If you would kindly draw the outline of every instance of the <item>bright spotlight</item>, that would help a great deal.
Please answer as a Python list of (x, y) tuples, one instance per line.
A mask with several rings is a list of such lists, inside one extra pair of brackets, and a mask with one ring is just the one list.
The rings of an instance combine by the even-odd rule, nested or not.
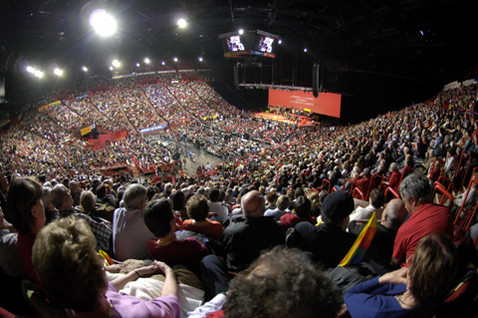
[(177, 24), (179, 27), (180, 28), (185, 28), (187, 25), (187, 21), (183, 18), (181, 18), (177, 20)]
[(244, 30), (243, 29), (239, 29), (238, 31), (241, 36), (244, 32)]
[(176, 62), (178, 62), (178, 58), (176, 57), (174, 57), (173, 61)]
[(54, 70), (54, 74), (58, 76), (62, 76), (63, 74), (63, 70), (59, 68), (55, 68)]
[(278, 41), (279, 46), (281, 43), (282, 45), (282, 40), (280, 38)]
[(166, 64), (165, 61), (162, 61), (161, 64), (162, 65), (164, 66)]
[(114, 59), (112, 62), (112, 66), (116, 68), (119, 68), (121, 64), (117, 59)]
[(303, 48), (305, 49), (303, 50), (305, 53), (309, 51), (308, 50), (307, 48)]
[(199, 57), (198, 59), (201, 63), (203, 61), (203, 57)]
[(116, 32), (117, 28), (117, 23), (115, 19), (103, 9), (97, 9), (92, 12), (89, 19), (90, 23), (96, 32), (102, 37), (107, 37), (112, 35)]
[(148, 64), (151, 62), (149, 58), (147, 56), (144, 60), (145, 63)]
[(89, 69), (85, 66), (81, 66), (83, 67), (81, 68), (83, 72), (87, 72), (88, 70)]
[(112, 66), (110, 66), (109, 69), (111, 71), (113, 71), (114, 67)]
[(33, 74), (35, 72), (35, 68), (31, 66), (27, 66), (26, 69), (26, 71)]
[(140, 67), (140, 63), (136, 63), (136, 67)]
[(41, 78), (45, 75), (44, 74), (43, 72), (39, 70), (35, 70), (33, 74), (37, 77), (40, 78)]

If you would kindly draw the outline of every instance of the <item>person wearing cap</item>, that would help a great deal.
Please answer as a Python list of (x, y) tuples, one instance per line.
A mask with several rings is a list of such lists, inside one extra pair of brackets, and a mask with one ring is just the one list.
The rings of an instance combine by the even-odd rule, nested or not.
[(308, 222), (301, 222), (296, 225), (292, 234), (287, 238), (287, 246), (298, 248), (303, 251), (312, 253), (313, 260), (321, 262), (325, 267), (329, 268), (337, 266), (349, 250), (358, 236), (344, 231), (344, 227), (348, 222), (348, 217), (354, 208), (354, 202), (352, 197), (347, 191), (336, 191), (328, 195), (322, 204), (322, 223), (316, 227)]

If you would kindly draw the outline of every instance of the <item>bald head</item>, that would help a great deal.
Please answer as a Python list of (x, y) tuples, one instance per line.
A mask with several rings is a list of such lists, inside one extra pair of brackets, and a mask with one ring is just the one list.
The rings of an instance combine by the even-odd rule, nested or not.
[(265, 211), (265, 200), (264, 196), (260, 194), (260, 192), (253, 190), (244, 195), (241, 201), (241, 206), (244, 216), (249, 218), (253, 218), (262, 217)]
[(393, 229), (398, 229), (402, 223), (405, 218), (407, 214), (404, 203), (401, 199), (396, 198), (390, 201), (385, 208), (382, 214), (381, 224), (388, 228)]

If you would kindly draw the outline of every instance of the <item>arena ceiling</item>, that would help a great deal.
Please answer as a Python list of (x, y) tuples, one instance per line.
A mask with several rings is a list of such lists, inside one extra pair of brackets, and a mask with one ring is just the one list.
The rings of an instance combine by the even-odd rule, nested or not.
[[(327, 78), (326, 85), (332, 90), (354, 95), (357, 87), (367, 90), (363, 82), (380, 83), (397, 81), (414, 83), (413, 85), (436, 88), (458, 77), (463, 76), (477, 64), (478, 41), (476, 24), (477, 0), (401, 0), (395, 1), (373, 0), (271, 0), (267, 1), (229, 0), (112, 0), (87, 1), (80, 0), (0, 0), (0, 72), (19, 72), (25, 61), (33, 63), (46, 63), (53, 61), (67, 68), (78, 70), (81, 65), (104, 65), (114, 55), (132, 63), (142, 56), (162, 59), (178, 56), (185, 59), (192, 59), (201, 56), (215, 65), (226, 62), (217, 35), (242, 28), (249, 30), (258, 29), (280, 35), (284, 42), (278, 54), (291, 61), (305, 59), (319, 62), (326, 72)], [(113, 38), (101, 41), (93, 34), (88, 22), (88, 14), (97, 6), (108, 8), (119, 21), (119, 30)], [(184, 16), (189, 24), (186, 30), (179, 29), (174, 22), (180, 16)], [(306, 58), (302, 50), (305, 46), (309, 51)], [(352, 84), (358, 79), (360, 85)]]

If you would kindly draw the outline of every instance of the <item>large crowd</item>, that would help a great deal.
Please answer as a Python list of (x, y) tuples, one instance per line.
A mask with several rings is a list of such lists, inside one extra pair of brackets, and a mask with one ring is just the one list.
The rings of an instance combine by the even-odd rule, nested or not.
[[(257, 118), (230, 105), (206, 83), (201, 81), (181, 81), (180, 77), (161, 74), (152, 85), (139, 85), (131, 78), (115, 80), (110, 90), (62, 101), (42, 111), (34, 110), (25, 113), (0, 136), (4, 150), (0, 156), (1, 167), (2, 239), (1, 253), (20, 254), (1, 259), (0, 264), (9, 282), (15, 284), (14, 277), (29, 278), (58, 311), (71, 316), (94, 312), (103, 316), (114, 311), (124, 316), (187, 317), (279, 317), (324, 315), (328, 317), (421, 316), (455, 315), (472, 316), (476, 313), (476, 282), (454, 301), (448, 300), (469, 262), (476, 265), (476, 216), (459, 238), (453, 222), (464, 209), (477, 203), (476, 191), (470, 191), (467, 201), (461, 197), (467, 193), (474, 168), (478, 166), (478, 121), (474, 112), (478, 98), (478, 85), (473, 84), (439, 92), (436, 98), (350, 126), (298, 125)], [(130, 165), (133, 159), (146, 166), (170, 165), (182, 141), (190, 142), (223, 159), (223, 163), (200, 171), (196, 176), (175, 174), (174, 182), (161, 178), (153, 184), (139, 182), (130, 175), (117, 178), (101, 174), (107, 166)], [(128, 137), (115, 140), (99, 149), (89, 149), (87, 141), (78, 138), (78, 130), (92, 123), (105, 132), (128, 131)], [(348, 264), (345, 257), (370, 219), (377, 219), (375, 236), (358, 263)], [(456, 202), (447, 206), (438, 205), (433, 195), (433, 182), (444, 180)], [(169, 141), (168, 146), (151, 142), (139, 130), (165, 122), (168, 126), (159, 133)], [(388, 187), (399, 195), (391, 200), (383, 192)], [(96, 253), (99, 249), (110, 256), (100, 263)], [(462, 244), (457, 250), (452, 239)]]

